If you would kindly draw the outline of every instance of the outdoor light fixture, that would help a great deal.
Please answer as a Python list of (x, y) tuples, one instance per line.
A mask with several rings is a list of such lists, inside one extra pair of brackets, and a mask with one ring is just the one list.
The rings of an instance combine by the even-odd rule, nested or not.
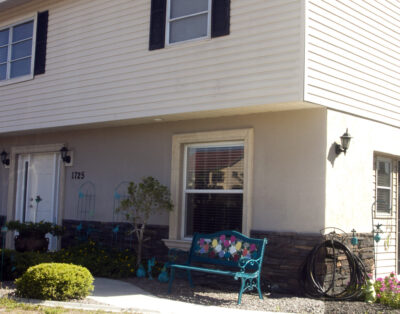
[(348, 132), (348, 129), (346, 129), (346, 132), (340, 137), (341, 139), (341, 144), (337, 144), (336, 142), (336, 154), (339, 155), (342, 151), (345, 155), (349, 147), (351, 138), (352, 138)]
[(65, 146), (60, 149), (61, 157), (64, 163), (68, 163), (67, 164), (71, 162), (71, 157), (67, 155), (69, 150)]
[(4, 149), (0, 155), (2, 164), (5, 166), (9, 166), (10, 164), (10, 159), (6, 157), (8, 157), (8, 154)]

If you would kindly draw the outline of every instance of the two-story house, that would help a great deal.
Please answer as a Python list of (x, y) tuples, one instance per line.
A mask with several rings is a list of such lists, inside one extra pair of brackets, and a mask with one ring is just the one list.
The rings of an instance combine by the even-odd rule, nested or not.
[[(206, 232), (223, 229), (236, 229), (244, 233), (269, 238), (266, 275), (286, 288), (295, 286), (304, 257), (320, 239), (320, 229), (338, 227), (349, 233), (354, 228), (363, 239), (371, 240), (374, 224), (383, 223), (382, 239), (375, 248), (377, 276), (399, 269), (398, 203), (400, 143), (400, 6), (396, 1), (354, 0), (120, 0), (0, 0), (0, 149), (3, 153), (0, 168), (0, 213), (8, 220), (46, 220), (62, 224), (71, 230), (82, 221), (103, 222), (103, 226), (112, 226), (117, 216), (114, 211), (119, 189), (125, 182), (151, 175), (170, 187), (175, 208), (171, 214), (151, 218), (151, 227), (161, 246), (186, 248), (194, 231)], [(338, 145), (346, 129), (351, 136), (350, 146), (344, 154)], [(363, 255), (371, 258), (371, 249)]]

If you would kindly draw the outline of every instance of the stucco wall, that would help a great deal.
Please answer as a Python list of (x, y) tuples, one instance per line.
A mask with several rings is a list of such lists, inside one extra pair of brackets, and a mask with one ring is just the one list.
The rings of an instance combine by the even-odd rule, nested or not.
[[(396, 144), (400, 142), (400, 129), (372, 121), (339, 112), (328, 110), (327, 115), (327, 165), (326, 206), (326, 226), (338, 226), (348, 232), (353, 228), (360, 232), (370, 232), (372, 228), (372, 208), (374, 201), (374, 154), (382, 156), (400, 156), (400, 146)], [(352, 137), (351, 144), (346, 154), (335, 155), (333, 142), (340, 143), (340, 137), (347, 129)]]
[[(173, 134), (189, 132), (224, 130), (243, 128), (254, 128), (253, 218), (252, 229), (259, 230), (309, 232), (316, 232), (323, 227), (325, 219), (324, 214), (325, 190), (324, 186), (325, 174), (325, 133), (326, 113), (324, 109), (310, 109), (275, 113), (221, 118), (150, 124), (137, 126), (107, 128), (10, 137), (0, 139), (0, 146), (9, 150), (11, 146), (57, 143), (65, 143), (74, 153), (74, 165), (66, 169), (65, 196), (65, 219), (76, 219), (79, 186), (88, 179), (96, 185), (96, 206), (94, 220), (112, 221), (113, 195), (114, 188), (122, 181), (139, 179), (143, 176), (151, 175), (157, 178), (164, 184), (170, 185), (171, 159), (171, 140)], [(8, 170), (0, 167), (1, 193), (7, 189)], [(72, 171), (85, 171), (85, 180), (72, 180), (71, 175)], [(168, 225), (168, 215), (153, 218), (151, 222), (164, 225)], [(1, 213), (5, 215), (5, 203), (2, 199)]]

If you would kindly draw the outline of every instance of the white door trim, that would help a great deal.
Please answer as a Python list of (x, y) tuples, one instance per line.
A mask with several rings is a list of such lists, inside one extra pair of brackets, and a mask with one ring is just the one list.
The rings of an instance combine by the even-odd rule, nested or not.
[[(8, 187), (7, 204), (7, 221), (16, 219), (16, 197), (18, 161), (17, 159), (19, 154), (46, 153), (58, 153), (62, 147), (66, 146), (63, 142), (59, 144), (38, 145), (22, 146), (12, 147), (10, 153), (9, 183)], [(65, 167), (61, 163), (60, 168), (59, 179), (59, 190), (58, 205), (59, 211), (57, 217), (57, 224), (61, 225), (64, 211), (65, 185)], [(13, 243), (11, 233), (8, 233), (6, 239), (6, 246), (9, 248), (13, 246)]]

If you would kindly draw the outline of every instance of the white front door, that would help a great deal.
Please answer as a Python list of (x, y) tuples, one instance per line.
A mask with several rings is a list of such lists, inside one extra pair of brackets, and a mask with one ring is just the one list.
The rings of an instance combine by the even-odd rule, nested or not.
[[(37, 222), (44, 221), (57, 223), (58, 217), (58, 203), (60, 174), (60, 158), (59, 153), (37, 153), (33, 154), (22, 154), (18, 156), (18, 172), (17, 183), (16, 206), (16, 219), (23, 222)], [(50, 236), (49, 250), (55, 250), (57, 247), (56, 239)]]

